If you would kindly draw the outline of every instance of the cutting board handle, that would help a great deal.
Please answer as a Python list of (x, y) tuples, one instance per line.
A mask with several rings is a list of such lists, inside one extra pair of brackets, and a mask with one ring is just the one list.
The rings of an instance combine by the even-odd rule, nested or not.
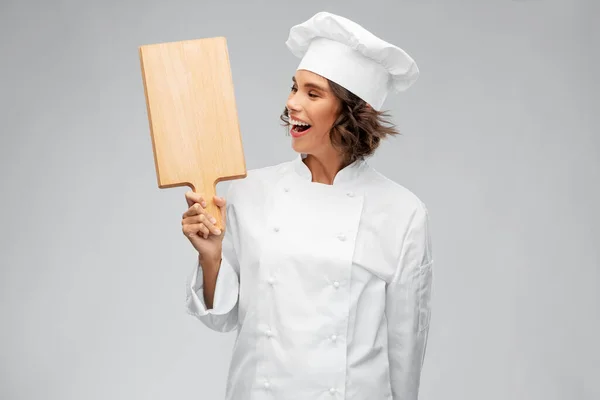
[(193, 191), (198, 194), (201, 194), (206, 203), (205, 210), (212, 216), (216, 219), (216, 223), (214, 225), (218, 228), (224, 231), (221, 209), (216, 205), (214, 201), (214, 197), (216, 194), (216, 182), (212, 184), (206, 185), (202, 185), (196, 184), (192, 182), (190, 186)]

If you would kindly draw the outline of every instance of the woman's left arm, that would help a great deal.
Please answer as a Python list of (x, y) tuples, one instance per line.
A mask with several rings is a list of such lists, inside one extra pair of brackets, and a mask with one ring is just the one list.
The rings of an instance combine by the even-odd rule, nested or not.
[(403, 241), (402, 249), (394, 277), (386, 286), (386, 315), (388, 327), (388, 351), (392, 396), (393, 400), (418, 400), (421, 372), (425, 356), (430, 320), (430, 304), (433, 275), (433, 262), (429, 229), (429, 219), (427, 210), (422, 203), (414, 214)]

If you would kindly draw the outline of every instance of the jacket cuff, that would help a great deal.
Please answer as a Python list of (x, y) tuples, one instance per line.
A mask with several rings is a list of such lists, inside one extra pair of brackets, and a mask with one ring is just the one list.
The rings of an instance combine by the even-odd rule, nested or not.
[(217, 315), (222, 315), (226, 314), (232, 310), (237, 302), (239, 290), (239, 282), (238, 277), (234, 269), (223, 256), (217, 277), (213, 304), (213, 308), (207, 309), (204, 299), (204, 287), (202, 267), (197, 262), (189, 279), (186, 285), (186, 305), (189, 313), (196, 316), (204, 316), (208, 314)]

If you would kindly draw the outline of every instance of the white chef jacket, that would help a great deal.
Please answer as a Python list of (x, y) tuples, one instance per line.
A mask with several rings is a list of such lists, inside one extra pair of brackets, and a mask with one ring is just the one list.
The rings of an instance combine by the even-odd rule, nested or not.
[(226, 400), (301, 400), (334, 399), (373, 400), (417, 400), (429, 328), (433, 265), (427, 210), (415, 194), (379, 173), (365, 160), (358, 160), (339, 171), (331, 185), (313, 182), (310, 170), (302, 160), (306, 154), (298, 154), (295, 159), (276, 165), (247, 171), (247, 177), (230, 183), (227, 195), (227, 217), (221, 265), (218, 273), (212, 310), (204, 304), (202, 267), (196, 262), (186, 284), (186, 310), (212, 330), (223, 332), (238, 329), (227, 380)]

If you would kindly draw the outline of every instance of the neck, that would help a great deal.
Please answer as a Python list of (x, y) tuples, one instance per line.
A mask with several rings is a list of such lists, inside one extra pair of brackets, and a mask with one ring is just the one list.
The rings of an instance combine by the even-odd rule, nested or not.
[(321, 155), (315, 154), (309, 154), (302, 160), (312, 173), (312, 182), (322, 183), (323, 184), (332, 185), (337, 173), (347, 165), (338, 154)]

